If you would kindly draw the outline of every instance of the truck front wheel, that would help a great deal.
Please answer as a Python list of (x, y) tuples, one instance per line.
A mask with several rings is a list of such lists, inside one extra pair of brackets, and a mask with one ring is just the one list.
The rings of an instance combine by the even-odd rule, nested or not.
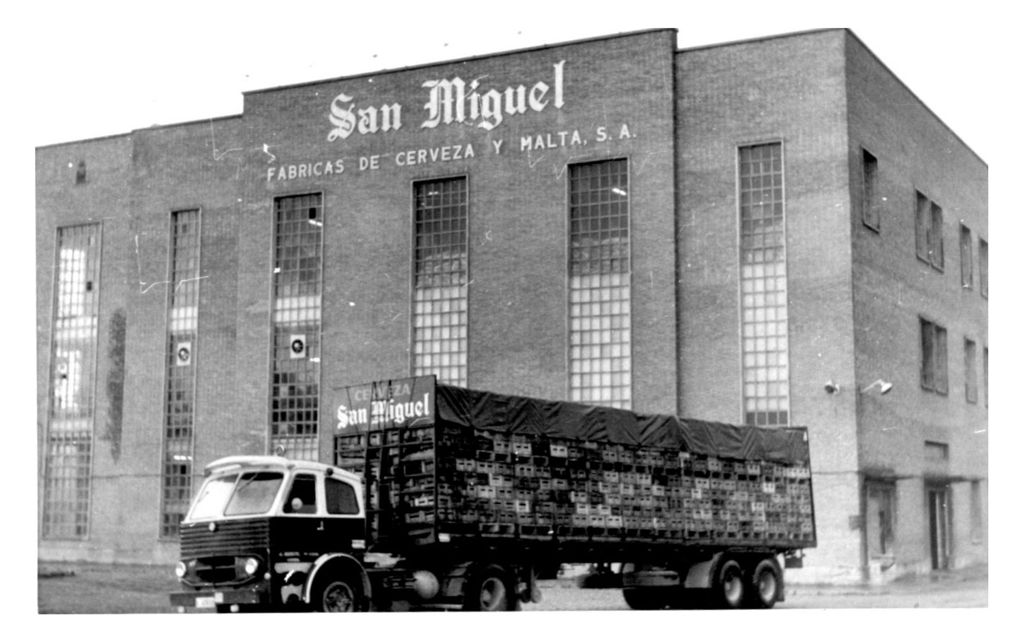
[(464, 608), (468, 611), (514, 611), (518, 604), (513, 584), (510, 580), (510, 576), (502, 567), (495, 565), (489, 565), (473, 575), (467, 586), (464, 596)]
[(313, 595), (313, 607), (316, 611), (325, 612), (360, 612), (363, 601), (361, 585), (350, 578), (345, 576), (329, 576), (316, 584)]

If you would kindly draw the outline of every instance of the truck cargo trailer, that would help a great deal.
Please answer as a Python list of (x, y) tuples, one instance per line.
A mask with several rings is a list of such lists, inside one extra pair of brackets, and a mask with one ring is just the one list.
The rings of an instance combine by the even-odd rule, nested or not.
[(568, 563), (621, 563), (624, 599), (634, 609), (681, 607), (695, 600), (700, 606), (765, 608), (784, 598), (783, 559), (795, 561), (816, 541), (807, 430), (803, 428), (759, 428), (635, 413), (625, 410), (478, 391), (440, 384), (432, 377), (415, 377), (351, 386), (337, 392), (332, 464), (299, 461), (273, 456), (236, 456), (214, 461), (181, 529), (180, 591), (171, 596), (178, 607), (301, 609), (352, 611), (423, 605), (479, 610), (515, 610), (521, 601), (537, 601), (536, 572)]

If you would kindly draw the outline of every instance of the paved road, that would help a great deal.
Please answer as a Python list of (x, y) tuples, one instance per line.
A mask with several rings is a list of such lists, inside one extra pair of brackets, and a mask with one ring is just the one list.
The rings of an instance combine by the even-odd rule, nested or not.
[[(777, 605), (777, 609), (910, 608), (942, 608), (965, 607), (979, 608), (988, 606), (988, 583), (987, 570), (982, 567), (904, 579), (882, 586), (836, 586), (788, 585), (786, 601)], [(580, 589), (565, 581), (541, 581), (543, 600), (540, 604), (523, 606), (525, 610), (628, 610), (619, 589)]]
[[(150, 613), (171, 612), (167, 594), (178, 588), (170, 568), (160, 567), (87, 564), (41, 565), (38, 586), (38, 611), (42, 613)], [(987, 570), (979, 568), (898, 581), (882, 587), (807, 586), (791, 585), (787, 588), (787, 601), (778, 605), (779, 609), (892, 608), (988, 607), (988, 585)], [(628, 611), (619, 589), (579, 589), (572, 580), (563, 579), (558, 581), (541, 581), (542, 603), (524, 605), (524, 611)], [(70, 573), (43, 573), (47, 569), (68, 569)]]

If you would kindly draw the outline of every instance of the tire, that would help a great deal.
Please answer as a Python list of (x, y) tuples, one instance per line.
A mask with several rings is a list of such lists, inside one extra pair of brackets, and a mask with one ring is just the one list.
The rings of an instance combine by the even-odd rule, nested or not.
[(782, 591), (781, 573), (775, 560), (766, 558), (759, 561), (747, 579), (747, 600), (749, 607), (757, 609), (771, 609), (779, 599)]
[(629, 587), (622, 590), (623, 597), (627, 605), (634, 610), (660, 610), (670, 606), (671, 600), (671, 593), (662, 588), (642, 587)]
[(464, 610), (469, 611), (515, 611), (518, 607), (518, 599), (508, 573), (501, 567), (497, 565), (489, 565), (474, 574), (469, 582), (464, 595)]
[(717, 608), (732, 609), (744, 607), (747, 582), (744, 575), (742, 566), (735, 559), (724, 559), (716, 570), (712, 591), (712, 606)]
[(363, 593), (361, 581), (345, 575), (333, 575), (329, 574), (323, 580), (319, 580), (314, 587), (311, 603), (314, 610), (320, 612), (354, 612), (363, 611)]

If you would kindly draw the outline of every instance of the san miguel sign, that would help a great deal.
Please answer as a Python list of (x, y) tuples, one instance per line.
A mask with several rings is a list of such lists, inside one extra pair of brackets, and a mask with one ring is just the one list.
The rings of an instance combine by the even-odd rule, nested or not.
[[(599, 120), (587, 115), (582, 123), (572, 123), (570, 118), (548, 119), (523, 128), (507, 141), (497, 128), (513, 119), (552, 110), (562, 110), (566, 105), (565, 80), (566, 60), (549, 65), (549, 75), (534, 82), (511, 85), (490, 82), (487, 74), (467, 80), (460, 76), (430, 79), (421, 83), (424, 101), (416, 111), (400, 102), (375, 103), (346, 93), (338, 93), (330, 103), (327, 118), (331, 126), (325, 135), (328, 143), (342, 142), (354, 136), (369, 136), (399, 132), (409, 122), (419, 123), (414, 132), (443, 132), (445, 127), (460, 127), (479, 132), (480, 136), (468, 136), (465, 129), (450, 141), (433, 137), (421, 143), (411, 136), (375, 140), (374, 149), (358, 153), (359, 146), (329, 146), (331, 151), (322, 151), (319, 157), (282, 161), (265, 149), (272, 157), (264, 169), (267, 183), (340, 176), (344, 174), (373, 172), (387, 168), (404, 168), (436, 163), (471, 161), (481, 156), (523, 155), (532, 170), (549, 149), (580, 150), (589, 145), (609, 145), (638, 137), (633, 126), (621, 120)], [(549, 160), (554, 175), (559, 177), (563, 168), (559, 161)]]
[(413, 426), (432, 422), (435, 402), (435, 378), (430, 376), (372, 382), (367, 384), (342, 388), (342, 400), (336, 408), (336, 431), (364, 431)]
[[(418, 126), (422, 129), (433, 129), (443, 125), (476, 126), (488, 132), (502, 124), (503, 120), (532, 112), (539, 113), (550, 107), (561, 109), (564, 105), (564, 74), (565, 60), (553, 64), (551, 83), (541, 80), (529, 85), (522, 84), (500, 88), (483, 85), (484, 76), (467, 81), (457, 76), (447, 79), (426, 80), (421, 86), (426, 90), (426, 101), (423, 105), (425, 116)], [(341, 92), (332, 100), (328, 118), (332, 127), (326, 136), (329, 142), (348, 139), (354, 133), (366, 135), (400, 130), (403, 126), (403, 105), (396, 102), (373, 106), (360, 106), (354, 97)]]

